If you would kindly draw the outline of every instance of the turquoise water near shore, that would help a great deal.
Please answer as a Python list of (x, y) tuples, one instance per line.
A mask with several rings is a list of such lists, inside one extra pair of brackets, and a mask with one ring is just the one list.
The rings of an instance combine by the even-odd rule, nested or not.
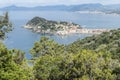
[(39, 40), (41, 36), (48, 36), (52, 39), (53, 39), (57, 42), (61, 44), (65, 44), (66, 45), (73, 42), (78, 39), (81, 38), (81, 39), (87, 36), (91, 36), (89, 35), (83, 34), (79, 34), (69, 35), (62, 38), (62, 37), (54, 35), (51, 36), (47, 35), (43, 35), (31, 32), (32, 31), (23, 28), (22, 26), (24, 26), (28, 21), (29, 20), (36, 16), (42, 17), (48, 19), (48, 20), (63, 21), (73, 22), (81, 25), (82, 27), (95, 29), (96, 28), (100, 28), (113, 29), (120, 28), (120, 16), (107, 15), (93, 14), (83, 14), (76, 12), (71, 12), (55, 11), (9, 11), (10, 19), (13, 24), (14, 30), (7, 34), (8, 39), (7, 37), (4, 41), (5, 45), (10, 49), (14, 48), (22, 50), (26, 52), (27, 53), (26, 56), (29, 60), (30, 57), (29, 50), (33, 47), (34, 43), (34, 42)]

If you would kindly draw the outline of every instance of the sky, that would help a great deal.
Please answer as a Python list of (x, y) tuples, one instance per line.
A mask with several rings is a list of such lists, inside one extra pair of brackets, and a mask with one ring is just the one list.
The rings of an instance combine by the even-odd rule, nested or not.
[(29, 7), (38, 6), (53, 5), (60, 5), (61, 4), (68, 5), (83, 4), (92, 3), (96, 3), (107, 4), (105, 5), (110, 4), (120, 4), (120, 0), (0, 0), (0, 7), (11, 6), (9, 5), (23, 6)]

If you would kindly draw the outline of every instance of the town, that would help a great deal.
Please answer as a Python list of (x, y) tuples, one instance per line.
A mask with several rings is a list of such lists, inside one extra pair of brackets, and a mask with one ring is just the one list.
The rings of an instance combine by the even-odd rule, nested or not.
[(28, 23), (23, 27), (29, 29), (36, 33), (40, 33), (49, 34), (58, 35), (62, 36), (60, 35), (64, 36), (62, 35), (77, 34), (99, 34), (103, 32), (108, 32), (111, 30), (107, 29), (91, 29), (83, 28), (81, 25), (70, 22), (61, 21), (57, 21), (47, 20), (43, 18), (39, 17), (34, 17), (32, 20), (28, 21)]
[(80, 28), (76, 27), (78, 26), (74, 26), (70, 28), (64, 28), (64, 30), (62, 31), (57, 31), (58, 36), (59, 35), (63, 35), (74, 34), (100, 34), (104, 32), (109, 32), (111, 30), (107, 29), (94, 29)]

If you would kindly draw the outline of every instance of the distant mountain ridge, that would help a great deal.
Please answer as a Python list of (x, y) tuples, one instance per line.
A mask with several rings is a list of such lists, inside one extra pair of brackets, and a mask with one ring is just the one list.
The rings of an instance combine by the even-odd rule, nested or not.
[(34, 11), (32, 10), (37, 11), (47, 11), (45, 10), (50, 11), (98, 11), (103, 12), (108, 14), (115, 13), (120, 14), (120, 4), (105, 5), (100, 4), (98, 3), (94, 4), (90, 3), (92, 4), (84, 4), (76, 5), (72, 5), (66, 6), (68, 5), (58, 5), (44, 6), (29, 7), (19, 7), (14, 5), (2, 8), (0, 8), (0, 10), (5, 11), (15, 11), (20, 10), (18, 11), (22, 10), (29, 11), (31, 10)]
[(41, 10), (66, 10), (70, 7), (64, 5), (60, 5), (52, 6), (43, 6), (29, 7), (20, 7), (13, 5), (12, 6), (4, 7), (5, 8), (0, 8), (0, 10), (6, 11), (7, 9), (7, 11), (12, 10), (38, 10), (36, 11)]
[(70, 6), (64, 5), (55, 5), (47, 6), (43, 6), (29, 7), (21, 7), (13, 5), (7, 7), (1, 8), (0, 9), (1, 10), (69, 10), (71, 11), (76, 10), (74, 11), (81, 10), (85, 10), (89, 9), (87, 10), (94, 9), (98, 9), (102, 8), (100, 9), (107, 8), (120, 8), (120, 4), (108, 5), (103, 5), (98, 3), (94, 4), (90, 3), (92, 4), (87, 4), (73, 5), (68, 5)]

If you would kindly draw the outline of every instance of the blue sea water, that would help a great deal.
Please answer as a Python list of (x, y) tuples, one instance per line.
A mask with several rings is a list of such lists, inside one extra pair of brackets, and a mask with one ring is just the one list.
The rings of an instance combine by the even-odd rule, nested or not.
[[(120, 28), (120, 16), (107, 15), (97, 14), (82, 14), (77, 12), (73, 12), (57, 11), (9, 11), (10, 20), (13, 24), (14, 30), (7, 34), (8, 39), (7, 37), (4, 41), (4, 42), (6, 46), (10, 49), (14, 48), (22, 50), (26, 52), (27, 53), (26, 56), (28, 59), (31, 58), (30, 53), (29, 55), (29, 50), (33, 47), (34, 43), (34, 42), (39, 40), (41, 36), (44, 36), (40, 34), (34, 33), (29, 30), (23, 28), (24, 25), (30, 20), (34, 17), (37, 16), (45, 18), (49, 20), (62, 21), (73, 22), (78, 24), (82, 26), (82, 27), (89, 28), (100, 28), (113, 29)], [(80, 38), (83, 38), (90, 35), (82, 34), (75, 34), (73, 35), (66, 36), (64, 37), (57, 36), (51, 35), (53, 36), (45, 35), (45, 36), (49, 36), (52, 40), (53, 39), (57, 42), (61, 44), (65, 44), (65, 45), (73, 42)]]

